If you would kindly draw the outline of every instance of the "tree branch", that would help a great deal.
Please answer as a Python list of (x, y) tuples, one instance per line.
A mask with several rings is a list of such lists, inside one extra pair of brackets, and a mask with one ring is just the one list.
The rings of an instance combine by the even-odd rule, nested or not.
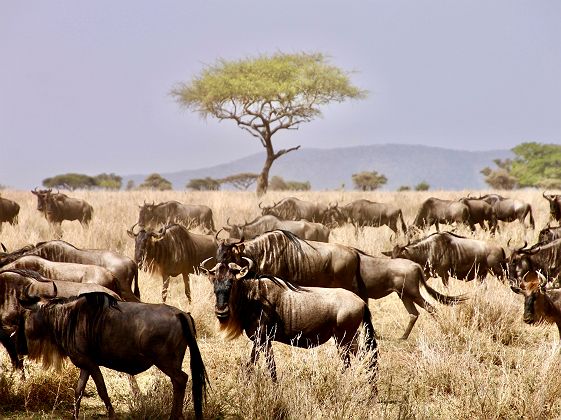
[(274, 158), (275, 160), (281, 156), (295, 150), (297, 150), (301, 147), (299, 144), (298, 146), (287, 149), (282, 149), (277, 152), (274, 154)]

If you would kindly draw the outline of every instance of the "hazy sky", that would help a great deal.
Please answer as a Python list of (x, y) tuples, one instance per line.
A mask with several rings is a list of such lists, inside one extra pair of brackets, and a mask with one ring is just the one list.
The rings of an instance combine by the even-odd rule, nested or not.
[(269, 52), (322, 52), (330, 56), (332, 63), (352, 72), (352, 83), (371, 92), (366, 100), (326, 106), (323, 117), (277, 138), (277, 146), (329, 147), (386, 143), (412, 143), (472, 150), (510, 148), (523, 141), (561, 142), (561, 1), (493, 0), (328, 1), (324, 0), (242, 1), (142, 1), (136, 0), (38, 1), (4, 1), (0, 3), (0, 184), (23, 188), (38, 185), (44, 177), (66, 172), (114, 172), (120, 174), (175, 171), (218, 164), (262, 150), (260, 143), (228, 121), (205, 120), (179, 107), (168, 94), (174, 83), (188, 80), (218, 58), (235, 59)]

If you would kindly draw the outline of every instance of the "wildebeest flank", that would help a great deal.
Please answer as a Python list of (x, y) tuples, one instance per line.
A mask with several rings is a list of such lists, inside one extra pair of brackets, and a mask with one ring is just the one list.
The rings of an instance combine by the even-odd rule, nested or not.
[(385, 225), (398, 234), (398, 223), (401, 223), (401, 228), (403, 233), (407, 233), (407, 228), (404, 222), (402, 212), (399, 208), (390, 204), (373, 202), (365, 199), (360, 199), (339, 208), (338, 204), (330, 205), (324, 216), (326, 223), (332, 223), (336, 225), (340, 225), (349, 221), (357, 228), (368, 226), (377, 227)]
[(268, 215), (272, 215), (277, 217), (282, 220), (299, 220), (304, 219), (313, 222), (323, 222), (325, 213), (327, 210), (327, 206), (322, 203), (317, 203), (301, 200), (295, 197), (282, 198), (281, 202), (275, 203), (271, 206), (263, 206), (259, 203), (263, 216)]
[(310, 222), (306, 220), (301, 220), (297, 221), (291, 220), (281, 220), (272, 215), (260, 216), (254, 220), (243, 225), (232, 225), (227, 221), (228, 226), (223, 228), (229, 233), (230, 237), (238, 239), (243, 238), (248, 239), (252, 239), (259, 235), (272, 230), (285, 230), (291, 232), (302, 239), (323, 242), (329, 242), (330, 229), (319, 223)]
[(19, 204), (13, 201), (0, 196), (0, 233), (2, 230), (2, 223), (6, 222), (14, 225), (18, 223), (18, 217), (20, 208)]
[(176, 201), (169, 201), (156, 204), (149, 204), (145, 203), (140, 207), (138, 225), (142, 228), (146, 228), (154, 230), (160, 226), (176, 223), (183, 225), (188, 228), (200, 226), (208, 233), (215, 232), (212, 210), (207, 206), (203, 205), (183, 204)]

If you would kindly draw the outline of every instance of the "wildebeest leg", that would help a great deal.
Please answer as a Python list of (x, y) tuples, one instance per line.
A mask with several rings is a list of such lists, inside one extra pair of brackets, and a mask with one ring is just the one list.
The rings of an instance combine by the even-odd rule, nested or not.
[(419, 313), (413, 301), (410, 297), (402, 296), (401, 299), (405, 307), (409, 314), (409, 322), (406, 329), (404, 333), (400, 339), (403, 340), (409, 339), (408, 338), (418, 318)]
[(337, 344), (339, 356), (343, 362), (343, 370), (344, 370), (350, 367), (350, 354), (356, 355), (358, 348), (358, 343), (356, 333), (352, 336), (348, 335), (346, 330), (341, 332), (336, 332), (334, 336)]
[(449, 284), (449, 279), (450, 275), (449, 275), (448, 271), (446, 271), (438, 274), (440, 275), (443, 284), (447, 289)]
[(438, 221), (435, 221), (434, 224), (437, 232), (440, 232), (439, 225)]
[(90, 375), (88, 371), (84, 369), (81, 369), (79, 378), (76, 385), (75, 390), (75, 394), (74, 411), (73, 418), (78, 420), (79, 415), (80, 405), (84, 390)]
[(141, 392), (135, 377), (134, 375), (127, 374), (127, 375), (133, 396), (134, 397), (136, 398), (140, 396)]
[(172, 410), (170, 415), (170, 419), (184, 419), (183, 412), (183, 404), (185, 397), (186, 386), (188, 379), (188, 375), (181, 370), (181, 367), (173, 367), (157, 364), (157, 367), (165, 374), (170, 377), (173, 388), (173, 399)]
[(166, 302), (168, 292), (170, 277), (169, 275), (163, 275), (162, 278), (163, 282), (162, 295), (162, 301), (165, 302)]
[(60, 239), (63, 237), (63, 233), (61, 225), (61, 222), (54, 222), (52, 225), (53, 233), (55, 238)]
[(184, 282), (185, 294), (190, 304), (191, 302), (191, 294), (190, 285), (189, 272), (188, 274), (187, 272), (182, 274), (183, 280)]
[(89, 370), (89, 374), (90, 373), (95, 383), (98, 393), (98, 394), (104, 403), (108, 412), (108, 417), (114, 417), (115, 413), (114, 409), (110, 401), (105, 383), (101, 372), (98, 366), (93, 365)]

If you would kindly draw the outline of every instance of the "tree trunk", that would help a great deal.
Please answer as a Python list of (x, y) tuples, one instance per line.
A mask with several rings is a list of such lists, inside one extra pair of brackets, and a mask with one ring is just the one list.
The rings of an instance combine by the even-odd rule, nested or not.
[(263, 168), (258, 178), (257, 183), (256, 192), (258, 197), (263, 196), (267, 192), (268, 186), (269, 172), (272, 165), (275, 159), (274, 153), (270, 153), (268, 148), (266, 160)]

